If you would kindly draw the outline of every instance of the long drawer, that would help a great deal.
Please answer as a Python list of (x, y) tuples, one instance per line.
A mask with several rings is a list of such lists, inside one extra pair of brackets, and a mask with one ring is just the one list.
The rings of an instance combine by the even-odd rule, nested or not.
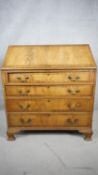
[(10, 112), (33, 112), (40, 111), (38, 112), (43, 111), (53, 111), (51, 112), (58, 111), (58, 112), (63, 111), (92, 111), (92, 99), (90, 98), (70, 98), (66, 99), (62, 98), (42, 98), (38, 99), (40, 98), (36, 98), (34, 99), (7, 99), (6, 101), (7, 111)]
[(20, 113), (14, 114), (16, 113), (10, 113), (9, 115), (8, 113), (8, 117), (9, 125), (12, 126), (18, 126), (22, 127), (27, 126), (31, 127), (33, 126), (38, 127), (36, 126), (41, 127), (65, 127), (63, 126), (68, 127), (76, 127), (89, 126), (91, 122), (91, 117), (89, 113), (82, 113), (76, 114), (78, 113), (72, 114), (58, 114), (60, 113), (54, 114), (56, 113), (48, 114), (50, 113), (44, 114), (46, 113), (42, 114), (34, 114)]
[(15, 84), (20, 83), (62, 83), (66, 82), (70, 83), (79, 82), (89, 82), (91, 77), (91, 73), (89, 72), (72, 71), (67, 71), (69, 72), (36, 72), (38, 73), (30, 72), (25, 72), (27, 73), (19, 72), (10, 72), (7, 74), (8, 78), (8, 82), (11, 83), (17, 83)]
[(86, 96), (93, 95), (93, 86), (91, 85), (55, 85), (47, 86), (49, 85), (45, 86), (43, 85), (35, 86), (31, 86), (27, 85), (29, 86), (5, 86), (6, 90), (4, 91), (6, 91), (6, 95), (9, 96), (62, 96), (66, 95), (71, 96), (81, 96), (79, 95)]

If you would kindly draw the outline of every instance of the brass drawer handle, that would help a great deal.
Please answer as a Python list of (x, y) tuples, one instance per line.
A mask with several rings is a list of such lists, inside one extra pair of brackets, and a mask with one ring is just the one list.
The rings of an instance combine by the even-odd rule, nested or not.
[(30, 90), (26, 90), (24, 94), (24, 92), (21, 91), (23, 90), (18, 90), (18, 93), (21, 95), (25, 96), (29, 94), (30, 92)]
[(77, 75), (74, 79), (70, 74), (68, 77), (68, 79), (72, 81), (76, 81), (80, 79), (79, 75), (78, 77)]
[(81, 78), (78, 76), (77, 75), (75, 79), (78, 80)]
[(30, 78), (28, 76), (24, 78), (27, 80)]
[(25, 119), (21, 118), (20, 121), (22, 124), (28, 124), (32, 122), (32, 119), (29, 118), (28, 120), (23, 120)]
[(28, 95), (30, 92), (30, 90), (26, 90), (25, 94)]
[(17, 81), (18, 80), (21, 82), (25, 82), (23, 83), (28, 82), (26, 81), (30, 78), (28, 76), (23, 79), (21, 77), (17, 77)]
[(67, 121), (66, 119), (67, 123), (73, 125), (78, 123), (79, 121), (79, 119), (67, 119)]
[(25, 106), (24, 106), (20, 104), (19, 103), (19, 108), (23, 110), (24, 111), (29, 109), (30, 107), (30, 105), (28, 104)]
[(72, 120), (71, 119), (67, 119), (66, 122), (70, 124), (72, 123)]
[(72, 95), (75, 95), (81, 91), (79, 89), (75, 90), (68, 89), (67, 92), (68, 92)]
[(68, 103), (70, 104), (67, 104), (67, 105), (70, 110), (80, 109), (81, 105), (80, 103), (72, 104)]

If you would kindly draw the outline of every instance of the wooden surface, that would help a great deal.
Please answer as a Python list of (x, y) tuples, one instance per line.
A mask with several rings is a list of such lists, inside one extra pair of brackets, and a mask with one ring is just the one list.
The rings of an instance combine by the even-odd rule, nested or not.
[(15, 139), (14, 134), (20, 131), (25, 130), (77, 130), (85, 135), (85, 139), (91, 139), (92, 133), (92, 123), (94, 103), (94, 99), (96, 80), (96, 65), (88, 45), (59, 45), (57, 46), (12, 46), (8, 49), (2, 69), (3, 90), (4, 92), (6, 113), (7, 119), (8, 128), (7, 133), (9, 141)]
[(47, 111), (54, 112), (70, 111), (68, 112), (73, 111), (73, 112), (75, 111), (79, 111), (84, 112), (91, 111), (92, 113), (92, 100), (90, 99), (82, 98), (84, 99), (78, 98), (79, 99), (75, 98), (68, 98), (70, 99), (62, 98), (53, 98), (49, 99), (45, 98), (41, 99), (36, 98), (34, 99), (12, 99), (10, 100), (9, 98), (6, 102), (7, 106), (7, 111), (10, 112), (37, 112), (35, 111), (44, 112), (49, 112)]
[(17, 96), (23, 97), (27, 97), (30, 96), (28, 97), (42, 96), (47, 97), (47, 96), (51, 97), (60, 96), (60, 97), (65, 96), (71, 96), (73, 97), (82, 95), (81, 96), (93, 95), (93, 86), (91, 85), (47, 85), (35, 86), (31, 86), (27, 85), (29, 86), (5, 86), (6, 90), (6, 95), (9, 96), (16, 97), (14, 96), (18, 97)]
[(27, 127), (25, 126), (33, 127), (31, 126), (47, 127), (47, 122), (49, 127), (58, 127), (56, 126), (63, 127), (69, 126), (74, 127), (79, 127), (88, 126), (90, 125), (90, 121), (89, 118), (90, 118), (89, 114), (83, 114), (85, 115), (78, 114), (76, 113), (75, 115), (67, 114), (44, 114), (40, 115), (34, 114), (15, 114), (11, 113), (13, 114), (9, 114), (8, 119), (9, 117), (9, 122), (11, 126), (23, 126)]
[(64, 68), (82, 68), (86, 67), (88, 68), (92, 67), (95, 68), (96, 66), (94, 60), (92, 56), (91, 49), (90, 51), (89, 45), (55, 45), (51, 46), (47, 45), (48, 46), (11, 46), (9, 47), (6, 55), (4, 64), (2, 68), (5, 69), (7, 68), (12, 69), (34, 69), (39, 69), (44, 68), (42, 69), (53, 68), (51, 69), (57, 68), (55, 69)]
[(90, 81), (90, 73), (88, 72), (74, 72), (70, 71), (68, 72), (53, 72), (49, 73), (51, 72), (45, 73), (47, 72), (43, 73), (20, 73), (22, 72), (18, 73), (14, 73), (10, 72), (9, 75), (8, 80), (10, 81), (8, 82), (21, 83), (33, 83), (31, 82), (36, 83), (57, 83), (72, 82), (70, 83), (75, 82), (85, 82)]

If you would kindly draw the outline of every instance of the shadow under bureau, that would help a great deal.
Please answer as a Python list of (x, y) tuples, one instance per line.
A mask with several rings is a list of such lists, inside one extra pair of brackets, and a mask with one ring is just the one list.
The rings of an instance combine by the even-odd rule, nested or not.
[(24, 130), (76, 130), (84, 134), (86, 139), (91, 139), (92, 133), (92, 124), (93, 114), (94, 98), (96, 78), (96, 65), (91, 52), (89, 45), (82, 45), (41, 45), (15, 46), (9, 46), (2, 68), (2, 77), (4, 90), (5, 104), (7, 120), (8, 128), (7, 133), (9, 141), (15, 139), (15, 133)]

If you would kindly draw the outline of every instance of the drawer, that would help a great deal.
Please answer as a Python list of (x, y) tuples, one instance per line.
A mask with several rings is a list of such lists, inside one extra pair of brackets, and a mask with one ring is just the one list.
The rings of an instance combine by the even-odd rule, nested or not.
[(64, 127), (64, 126), (67, 127), (76, 127), (89, 126), (91, 122), (91, 117), (89, 113), (87, 113), (81, 114), (83, 113), (77, 114), (78, 113), (74, 114), (54, 114), (56, 113), (48, 114), (50, 113), (44, 114), (46, 113), (42, 114), (31, 114), (23, 113), (25, 114), (20, 113), (14, 114), (16, 113), (11, 113), (9, 114), (8, 115), (8, 122), (10, 126), (19, 126), (21, 127), (26, 126), (33, 127), (31, 126), (40, 127), (61, 127), (59, 126)]
[(47, 85), (47, 86), (45, 85), (35, 86), (37, 85), (33, 86), (16, 86), (10, 85), (12, 86), (5, 86), (6, 88), (6, 95), (9, 96), (65, 96), (63, 95), (68, 96), (80, 96), (80, 95), (84, 96), (88, 96), (93, 94), (93, 86), (91, 85), (55, 85), (57, 86), (53, 85), (49, 85), (51, 86)]
[(89, 99), (87, 98), (83, 99), (85, 98), (71, 98), (67, 99), (57, 98), (50, 98), (46, 99), (40, 98), (36, 98), (31, 100), (27, 99), (7, 99), (6, 101), (7, 111), (10, 112), (38, 112), (36, 111), (42, 112), (49, 111), (53, 112), (68, 111), (91, 111), (92, 109), (92, 100), (90, 97)]
[(35, 72), (27, 73), (23, 73), (21, 72), (19, 73), (15, 72), (17, 73), (9, 72), (8, 75), (8, 82), (11, 83), (62, 83), (67, 82), (71, 83), (78, 82), (86, 82), (90, 81), (90, 72), (84, 72), (74, 71), (71, 71), (67, 72), (51, 72), (45, 73), (47, 72), (43, 72), (39, 73), (41, 72), (33, 73)]

